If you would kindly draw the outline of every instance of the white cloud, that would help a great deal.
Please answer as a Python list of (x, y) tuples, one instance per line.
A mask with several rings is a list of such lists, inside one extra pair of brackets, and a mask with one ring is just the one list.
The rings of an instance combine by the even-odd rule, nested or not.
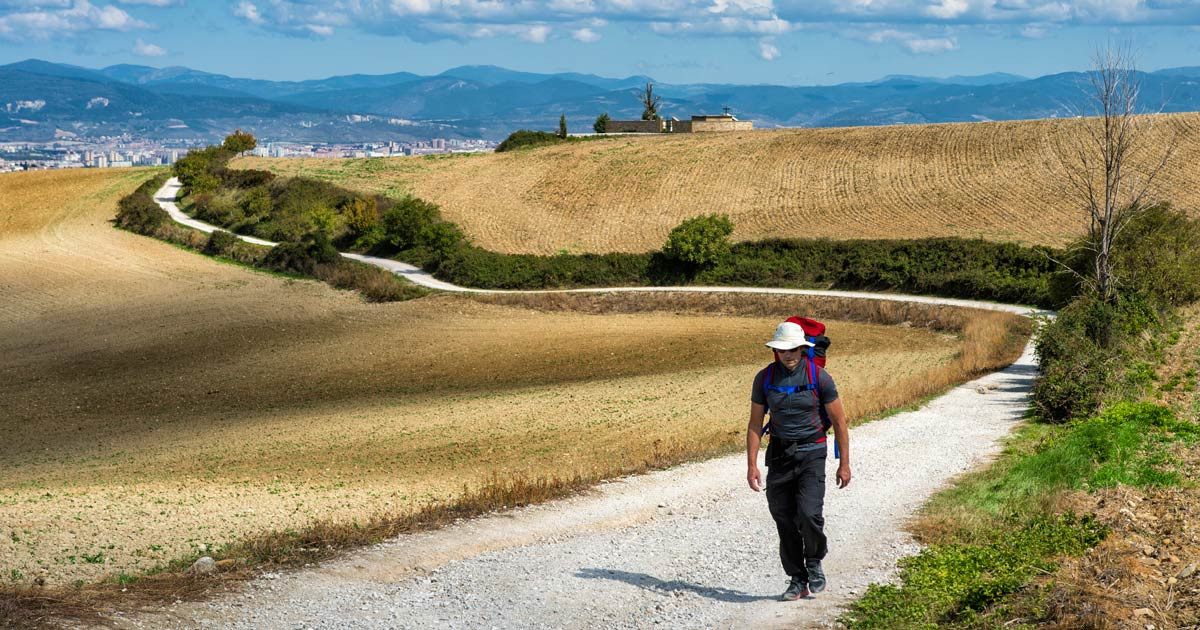
[[(326, 37), (343, 28), (417, 40), (507, 38), (542, 44), (559, 35), (583, 42), (597, 41), (600, 27), (614, 24), (636, 31), (648, 29), (658, 35), (684, 37), (740, 37), (754, 43), (814, 25), (833, 30), (891, 30), (908, 34), (888, 40), (912, 52), (924, 54), (957, 50), (959, 44), (946, 30), (973, 27), (993, 29), (1012, 36), (1039, 38), (1068, 26), (1122, 26), (1140, 24), (1164, 24), (1187, 27), (1200, 25), (1200, 0), (237, 0), (233, 14), (260, 28), (298, 37)], [(64, 0), (0, 0), (0, 7), (13, 3), (60, 2)], [(118, 0), (123, 2), (164, 3), (184, 0)]]
[(518, 33), (518, 36), (525, 41), (533, 43), (544, 43), (551, 31), (549, 27), (541, 25), (527, 27)]
[(119, 0), (121, 4), (132, 5), (145, 5), (159, 7), (165, 7), (183, 4), (185, 0)]
[(243, 1), (234, 9), (234, 15), (242, 18), (254, 24), (260, 25), (265, 23), (256, 5), (250, 2)]
[[(135, 29), (149, 28), (150, 25), (134, 18), (119, 8), (111, 5), (101, 6), (92, 5), (88, 0), (76, 0), (70, 5), (44, 3), (39, 5), (27, 4), (19, 5), (19, 10), (9, 13), (0, 13), (0, 38), (16, 41), (27, 40), (47, 40), (71, 36), (88, 31), (99, 30), (127, 31)], [(60, 8), (45, 8), (52, 5)]]
[(772, 42), (769, 38), (764, 38), (758, 41), (759, 47), (759, 54), (762, 59), (768, 61), (772, 61), (780, 57), (780, 50)]
[(286, 34), (299, 37), (328, 37), (333, 35), (336, 27), (350, 25), (350, 20), (340, 11), (330, 11), (312, 2), (293, 2), (286, 0), (269, 0), (264, 6), (247, 0), (241, 0), (232, 13), (251, 24)]
[(661, 34), (682, 35), (782, 35), (794, 29), (793, 24), (778, 18), (761, 19), (763, 20), (728, 17), (700, 19), (692, 21), (664, 22), (653, 22), (649, 25), (653, 31)]
[(1165, 25), (1200, 24), (1200, 3), (1196, 0), (778, 0), (775, 5), (776, 14), (786, 20), (831, 23), (922, 24), (1000, 24), (1019, 25), (1042, 22), (1060, 23), (1066, 25), (1161, 24)]
[(585, 27), (572, 31), (571, 36), (578, 41), (585, 43), (593, 43), (600, 40), (601, 36), (595, 32), (590, 28)]
[(334, 29), (330, 25), (310, 24), (304, 24), (297, 27), (300, 29), (321, 37), (326, 37), (330, 36), (334, 33)]
[(882, 29), (868, 33), (863, 39), (874, 44), (899, 43), (914, 54), (935, 54), (949, 52), (959, 49), (956, 38), (951, 36), (937, 37), (924, 37), (912, 32), (895, 29)]
[(926, 13), (938, 19), (954, 19), (959, 17), (966, 13), (970, 7), (968, 3), (964, 0), (939, 0), (938, 4), (931, 6), (926, 9)]
[(151, 43), (144, 42), (142, 39), (138, 38), (133, 48), (133, 53), (140, 56), (153, 57), (165, 56), (167, 54), (166, 50), (159, 46)]
[(958, 49), (958, 45), (956, 39), (952, 38), (918, 38), (906, 40), (904, 44), (909, 50), (915, 54), (938, 54), (953, 51)]
[(1029, 39), (1044, 39), (1049, 33), (1049, 27), (1044, 24), (1038, 24), (1028, 24), (1020, 28), (1019, 32), (1020, 36)]

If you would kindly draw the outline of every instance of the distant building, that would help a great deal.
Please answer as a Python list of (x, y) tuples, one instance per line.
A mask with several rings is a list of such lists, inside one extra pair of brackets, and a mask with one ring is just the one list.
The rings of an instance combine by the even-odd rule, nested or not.
[(606, 133), (696, 133), (726, 131), (744, 131), (753, 129), (753, 121), (741, 121), (729, 113), (719, 115), (693, 115), (690, 120), (682, 121), (675, 118), (654, 120), (609, 120), (606, 124)]

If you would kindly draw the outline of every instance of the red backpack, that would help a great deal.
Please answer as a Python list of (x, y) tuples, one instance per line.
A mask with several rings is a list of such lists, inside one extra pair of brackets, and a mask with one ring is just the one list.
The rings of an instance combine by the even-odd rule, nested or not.
[[(832, 341), (824, 335), (826, 328), (824, 324), (816, 320), (808, 318), (794, 316), (787, 318), (786, 322), (794, 323), (801, 326), (804, 331), (807, 340), (814, 343), (814, 347), (808, 347), (807, 357), (823, 369), (826, 364), (826, 351)], [(778, 359), (778, 353), (774, 358)]]

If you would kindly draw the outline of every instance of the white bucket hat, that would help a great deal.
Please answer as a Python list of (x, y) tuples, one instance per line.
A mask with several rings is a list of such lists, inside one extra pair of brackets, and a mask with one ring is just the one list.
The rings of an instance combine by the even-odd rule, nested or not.
[(776, 329), (773, 340), (769, 341), (765, 345), (777, 350), (790, 350), (802, 346), (814, 346), (815, 344), (806, 339), (803, 328), (798, 324), (791, 322), (782, 322)]

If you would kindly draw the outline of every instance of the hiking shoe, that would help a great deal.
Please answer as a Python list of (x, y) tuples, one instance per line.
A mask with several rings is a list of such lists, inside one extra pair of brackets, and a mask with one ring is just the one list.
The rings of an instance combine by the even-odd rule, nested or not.
[(795, 601), (809, 596), (809, 590), (807, 584), (797, 576), (793, 576), (786, 590), (780, 597), (781, 601)]
[(808, 586), (812, 593), (818, 593), (824, 590), (827, 584), (826, 577), (819, 561), (805, 563), (808, 575)]

